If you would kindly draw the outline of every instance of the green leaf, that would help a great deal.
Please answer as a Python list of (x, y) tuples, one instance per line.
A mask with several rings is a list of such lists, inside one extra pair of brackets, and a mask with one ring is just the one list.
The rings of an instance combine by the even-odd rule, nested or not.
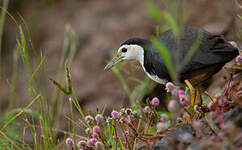
[(150, 127), (148, 131), (149, 134), (155, 134), (156, 133), (156, 129)]
[(59, 83), (53, 79), (51, 78), (49, 78), (52, 83), (57, 87), (60, 89), (58, 90), (61, 90), (64, 94), (69, 95), (73, 94), (72, 85), (71, 84), (70, 73), (68, 68), (66, 68), (66, 78), (67, 88), (63, 88), (65, 87), (63, 86)]
[(183, 67), (188, 64), (188, 63), (191, 59), (192, 57), (195, 53), (199, 47), (201, 43), (202, 37), (202, 36), (203, 35), (199, 34), (196, 40), (193, 44), (192, 46), (184, 58), (180, 66), (179, 65), (179, 69), (183, 69), (181, 68)]
[(171, 25), (171, 28), (175, 36), (177, 36), (178, 35), (180, 30), (178, 24), (177, 24), (175, 19), (170, 13), (166, 12), (163, 13), (165, 18), (169, 25), (170, 27)]
[(157, 21), (161, 21), (162, 19), (162, 13), (159, 9), (154, 3), (149, 1), (147, 5), (149, 12), (150, 16)]

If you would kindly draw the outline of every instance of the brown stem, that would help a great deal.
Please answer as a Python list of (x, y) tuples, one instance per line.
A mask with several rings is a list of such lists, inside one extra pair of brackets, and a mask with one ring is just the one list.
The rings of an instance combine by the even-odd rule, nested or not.
[(125, 134), (124, 128), (122, 124), (120, 123), (119, 123), (123, 133), (124, 137), (125, 137), (126, 145), (128, 145), (129, 150), (132, 150), (130, 146), (130, 144), (128, 140), (126, 135)]
[(106, 150), (107, 148), (109, 150), (110, 149), (109, 146), (108, 146), (106, 141), (105, 138), (104, 139), (101, 133), (101, 132), (98, 133), (99, 137), (104, 145)]
[(117, 147), (118, 142), (117, 138), (118, 139), (116, 127), (116, 122), (114, 122), (113, 128), (114, 126), (115, 139), (115, 143), (116, 141), (115, 146), (115, 150), (117, 150), (118, 145)]

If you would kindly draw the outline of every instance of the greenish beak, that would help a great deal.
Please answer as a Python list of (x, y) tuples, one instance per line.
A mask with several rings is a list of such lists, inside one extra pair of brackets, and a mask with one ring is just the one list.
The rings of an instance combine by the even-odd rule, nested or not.
[(117, 54), (118, 55), (114, 56), (114, 58), (105, 66), (104, 70), (107, 70), (111, 68), (117, 64), (121, 61), (122, 61), (122, 57)]

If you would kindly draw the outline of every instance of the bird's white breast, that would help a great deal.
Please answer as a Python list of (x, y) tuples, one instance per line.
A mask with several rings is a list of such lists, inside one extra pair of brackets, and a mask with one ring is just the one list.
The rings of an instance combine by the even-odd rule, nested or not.
[(164, 85), (168, 82), (164, 79), (160, 79), (157, 75), (151, 75), (147, 72), (143, 66), (142, 64), (142, 66), (144, 71), (147, 75), (148, 77), (152, 79), (152, 80), (161, 84), (165, 84)]

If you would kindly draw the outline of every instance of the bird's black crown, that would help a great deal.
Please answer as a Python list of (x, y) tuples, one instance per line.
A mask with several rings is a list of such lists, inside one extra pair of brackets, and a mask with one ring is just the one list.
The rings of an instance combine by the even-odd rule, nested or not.
[(129, 45), (134, 44), (142, 46), (143, 45), (149, 45), (153, 43), (151, 41), (140, 38), (131, 38), (129, 39), (123, 43), (122, 42), (121, 46), (124, 45)]

